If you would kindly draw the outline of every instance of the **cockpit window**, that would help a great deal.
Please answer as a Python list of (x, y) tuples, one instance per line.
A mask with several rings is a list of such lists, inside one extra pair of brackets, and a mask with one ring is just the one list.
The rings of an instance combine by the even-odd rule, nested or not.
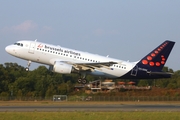
[(21, 43), (15, 43), (13, 44), (19, 46), (23, 47), (23, 44)]

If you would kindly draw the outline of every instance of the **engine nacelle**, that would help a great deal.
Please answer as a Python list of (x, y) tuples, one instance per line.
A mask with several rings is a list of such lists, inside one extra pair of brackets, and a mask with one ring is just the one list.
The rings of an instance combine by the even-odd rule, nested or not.
[(62, 62), (55, 62), (54, 66), (52, 67), (53, 66), (49, 66), (52, 68), (50, 68), (52, 71), (53, 72), (64, 74), (70, 74), (72, 72), (73, 68), (73, 66)]

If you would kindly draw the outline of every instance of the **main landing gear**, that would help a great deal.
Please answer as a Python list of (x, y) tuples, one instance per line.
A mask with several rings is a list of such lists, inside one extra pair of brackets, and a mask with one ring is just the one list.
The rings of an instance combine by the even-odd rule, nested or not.
[(79, 84), (86, 84), (87, 82), (87, 80), (85, 79), (79, 78), (78, 81)]
[(80, 73), (80, 78), (77, 80), (79, 84), (86, 84), (87, 82), (86, 78), (85, 80), (86, 74), (83, 74), (83, 78)]
[(31, 61), (28, 61), (27, 67), (24, 69), (27, 71), (29, 71), (29, 68), (31, 64)]

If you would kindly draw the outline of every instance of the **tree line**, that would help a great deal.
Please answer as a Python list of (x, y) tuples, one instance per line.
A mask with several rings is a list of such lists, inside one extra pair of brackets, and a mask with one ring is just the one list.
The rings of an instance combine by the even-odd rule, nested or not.
[[(3, 63), (5, 64), (0, 64), (0, 97), (15, 96), (38, 97), (43, 97), (41, 98), (50, 97), (56, 94), (67, 95), (79, 94), (74, 91), (74, 87), (76, 83), (77, 85), (77, 80), (79, 76), (78, 74), (66, 74), (66, 75), (55, 73), (50, 72), (45, 66), (39, 66), (38, 68), (28, 72), (26, 72), (24, 67), (19, 65), (16, 63)], [(136, 80), (137, 87), (138, 86), (154, 86), (162, 88), (172, 89), (176, 89), (180, 88), (180, 70), (176, 71), (172, 71), (174, 70), (167, 68), (169, 67), (164, 67), (163, 71), (167, 72), (171, 72), (173, 73), (172, 78), (165, 79), (151, 80)], [(97, 79), (97, 77), (89, 76), (87, 76), (87, 80), (90, 81)], [(121, 81), (125, 81), (125, 80), (117, 79), (116, 78), (115, 82)], [(126, 80), (127, 81), (133, 81), (131, 80)]]

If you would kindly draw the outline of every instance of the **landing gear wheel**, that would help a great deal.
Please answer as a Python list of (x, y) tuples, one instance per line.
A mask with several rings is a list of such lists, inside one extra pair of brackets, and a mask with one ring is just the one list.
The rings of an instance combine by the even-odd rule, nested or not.
[(80, 85), (82, 83), (82, 79), (78, 79), (77, 81)]
[(29, 68), (24, 69), (28, 72), (29, 70)]
[(82, 84), (86, 84), (87, 82), (86, 78), (85, 80), (84, 78), (82, 81)]
[(79, 79), (76, 81), (80, 84), (86, 84), (87, 82), (87, 80), (85, 79)]
[(28, 73), (29, 69), (27, 66), (25, 69)]

